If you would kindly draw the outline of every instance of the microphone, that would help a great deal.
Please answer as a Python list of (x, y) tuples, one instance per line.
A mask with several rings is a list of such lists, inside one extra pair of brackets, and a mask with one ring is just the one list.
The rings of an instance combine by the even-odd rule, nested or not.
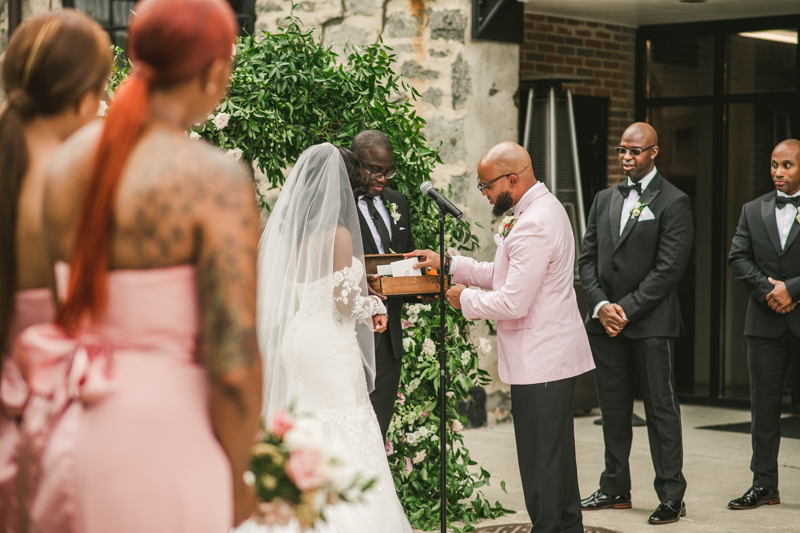
[(463, 216), (463, 213), (457, 208), (446, 198), (434, 188), (431, 182), (427, 181), (420, 186), (421, 192), (429, 196), (446, 212), (455, 218), (460, 220)]

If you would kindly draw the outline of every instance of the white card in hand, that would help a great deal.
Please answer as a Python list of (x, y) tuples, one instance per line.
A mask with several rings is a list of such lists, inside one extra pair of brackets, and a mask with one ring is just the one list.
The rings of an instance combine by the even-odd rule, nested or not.
[(419, 262), (419, 257), (414, 257), (412, 258), (398, 261), (390, 263), (393, 277), (422, 276), (421, 270), (412, 267)]
[(654, 214), (653, 213), (649, 208), (649, 206), (646, 206), (642, 211), (639, 216), (638, 219), (639, 222), (650, 220), (654, 220), (655, 218)]

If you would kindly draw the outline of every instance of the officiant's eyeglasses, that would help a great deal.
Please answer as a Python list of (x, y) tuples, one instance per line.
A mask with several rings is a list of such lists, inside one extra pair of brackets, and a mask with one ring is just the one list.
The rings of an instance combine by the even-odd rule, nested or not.
[(374, 180), (379, 180), (382, 176), (389, 180), (396, 176), (398, 172), (396, 168), (392, 165), (391, 169), (385, 172), (377, 172), (372, 170), (358, 155), (354, 154), (360, 162), (369, 172), (369, 179)]
[(658, 145), (652, 145), (645, 148), (635, 147), (629, 148), (621, 146), (614, 147), (616, 151), (619, 155), (623, 155), (629, 152), (634, 156), (639, 156), (640, 154), (657, 146)]
[(516, 174), (514, 173), (510, 173), (508, 174), (502, 175), (484, 184), (479, 181), (477, 186), (478, 190), (482, 193), (496, 182), (503, 178), (510, 176), (512, 174)]

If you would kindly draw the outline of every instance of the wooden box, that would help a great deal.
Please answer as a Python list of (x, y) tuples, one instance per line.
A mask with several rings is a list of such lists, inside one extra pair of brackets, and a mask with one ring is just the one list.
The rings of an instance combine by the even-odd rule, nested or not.
[[(380, 277), (368, 282), (372, 289), (386, 296), (399, 296), (432, 295), (440, 293), (440, 282), (441, 276), (424, 273), (422, 276), (394, 277)], [(366, 270), (367, 274), (377, 274), (377, 265), (389, 265), (387, 264), (404, 259), (403, 254), (369, 254), (365, 256)], [(449, 289), (445, 276), (445, 290)]]

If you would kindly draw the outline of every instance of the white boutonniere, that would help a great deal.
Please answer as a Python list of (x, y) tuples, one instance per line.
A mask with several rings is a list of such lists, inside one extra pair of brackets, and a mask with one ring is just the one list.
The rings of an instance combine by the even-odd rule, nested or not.
[(387, 202), (386, 206), (389, 211), (391, 217), (394, 223), (397, 224), (401, 217), (400, 213), (398, 211), (398, 207), (396, 203)]
[(649, 203), (643, 204), (637, 201), (634, 205), (631, 214), (631, 219), (635, 219), (639, 217), (643, 209), (649, 206)]
[(505, 239), (508, 235), (515, 224), (517, 220), (514, 216), (506, 216), (502, 221), (499, 230), (500, 235)]
[(796, 217), (795, 217), (798, 223), (800, 223), (800, 206), (798, 206), (797, 211), (798, 211)]

